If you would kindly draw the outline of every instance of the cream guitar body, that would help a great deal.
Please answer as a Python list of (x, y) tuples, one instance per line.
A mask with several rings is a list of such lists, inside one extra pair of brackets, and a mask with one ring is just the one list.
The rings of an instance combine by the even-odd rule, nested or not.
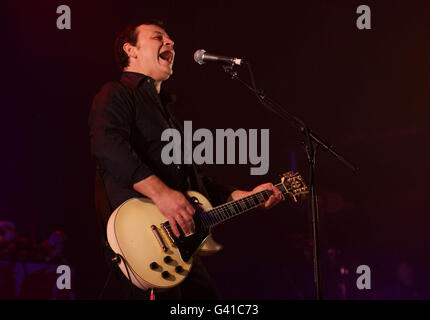
[[(136, 286), (142, 289), (157, 288), (170, 288), (182, 282), (186, 277), (192, 266), (193, 258), (184, 263), (177, 247), (173, 246), (168, 233), (161, 226), (167, 219), (162, 215), (152, 201), (146, 198), (132, 198), (124, 203), (114, 211), (108, 222), (107, 229), (108, 241), (113, 251), (123, 257), (119, 263), (119, 268)], [(214, 241), (209, 233), (198, 249), (198, 254), (209, 255), (217, 252), (223, 248)], [(199, 201), (203, 210), (208, 211), (213, 207), (209, 201), (200, 193), (193, 191), (186, 192), (190, 198), (194, 197)], [(169, 255), (171, 262), (167, 263), (163, 260)], [(157, 263), (157, 268), (151, 269), (151, 263)], [(163, 278), (163, 272), (169, 272), (169, 277)], [(179, 272), (175, 269), (179, 266), (183, 267)], [(160, 243), (164, 244), (167, 250), (162, 247)]]
[[(110, 246), (119, 258), (118, 265), (125, 276), (136, 286), (144, 290), (152, 288), (167, 289), (175, 286), (182, 282), (188, 275), (193, 263), (193, 256), (197, 254), (206, 255), (215, 253), (222, 248), (211, 238), (211, 228), (215, 225), (246, 211), (261, 205), (271, 196), (271, 191), (265, 190), (244, 198), (213, 208), (208, 200), (198, 192), (192, 191), (186, 192), (189, 200), (196, 210), (194, 215), (195, 233), (186, 237), (178, 225), (181, 235), (179, 239), (174, 235), (168, 222), (152, 201), (146, 198), (133, 198), (126, 201), (113, 212), (109, 219), (107, 226), (107, 237)], [(306, 188), (299, 174), (290, 172), (284, 175), (283, 182), (275, 186), (285, 195), (289, 195), (295, 199), (297, 195), (308, 193)]]

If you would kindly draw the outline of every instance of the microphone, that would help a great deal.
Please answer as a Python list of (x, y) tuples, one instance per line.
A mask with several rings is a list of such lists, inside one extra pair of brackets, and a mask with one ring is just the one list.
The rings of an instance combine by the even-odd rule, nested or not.
[(202, 49), (198, 50), (194, 53), (194, 59), (197, 63), (201, 65), (207, 62), (216, 62), (229, 64), (234, 65), (242, 65), (245, 61), (242, 59), (238, 58), (234, 58), (222, 56), (215, 55), (207, 53), (205, 50)]

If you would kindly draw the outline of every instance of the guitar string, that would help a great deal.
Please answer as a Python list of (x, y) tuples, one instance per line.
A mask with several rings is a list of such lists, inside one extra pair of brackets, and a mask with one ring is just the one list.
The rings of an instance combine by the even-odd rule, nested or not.
[[(217, 223), (234, 216), (239, 213), (252, 208), (260, 205), (270, 197), (271, 192), (266, 190), (263, 191), (238, 200), (234, 202), (223, 205), (209, 210), (209, 214), (213, 213), (214, 216)], [(264, 201), (258, 199), (258, 195), (262, 195)]]
[[(270, 190), (264, 190), (262, 191), (243, 198), (233, 201), (227, 203), (216, 207), (204, 212), (200, 216), (204, 227), (208, 228), (219, 223), (224, 221), (240, 213), (242, 213), (259, 206), (268, 199), (273, 192)], [(275, 185), (283, 194), (288, 192), (287, 191), (282, 183), (278, 183), (280, 184)], [(167, 223), (166, 227), (171, 234), (172, 230), (169, 223)], [(263, 200), (259, 199), (259, 195), (263, 197)], [(302, 181), (299, 185), (304, 185)]]
[[(269, 190), (263, 190), (263, 191), (253, 194), (244, 198), (239, 199), (219, 206), (211, 209), (211, 210), (203, 212), (200, 216), (202, 220), (202, 224), (207, 228), (211, 226), (226, 220), (236, 215), (257, 207), (267, 200), (273, 192)], [(170, 224), (166, 223), (165, 227), (167, 228), (170, 233), (172, 233), (172, 230)], [(261, 196), (263, 200), (259, 199), (258, 200), (258, 196)]]
[[(207, 228), (211, 226), (226, 220), (236, 215), (257, 207), (269, 199), (270, 195), (274, 193), (270, 190), (264, 190), (259, 192), (243, 198), (233, 201), (227, 203), (216, 207), (202, 213), (200, 216), (202, 220), (202, 224)], [(278, 189), (282, 188), (281, 192), (284, 193), (286, 188), (280, 183), (274, 186), (278, 188)], [(166, 228), (168, 229), (169, 233), (173, 233), (170, 224), (166, 224)], [(263, 200), (257, 197), (261, 196)]]
[[(273, 192), (269, 190), (264, 190), (262, 191), (243, 198), (218, 206), (204, 213), (206, 213), (215, 216), (215, 224), (221, 222), (238, 214), (256, 207), (267, 201), (270, 196)], [(274, 187), (285, 189), (279, 191), (283, 192), (286, 190), (281, 183)], [(259, 199), (259, 195), (263, 197), (263, 200)], [(219, 215), (221, 217), (218, 221)]]

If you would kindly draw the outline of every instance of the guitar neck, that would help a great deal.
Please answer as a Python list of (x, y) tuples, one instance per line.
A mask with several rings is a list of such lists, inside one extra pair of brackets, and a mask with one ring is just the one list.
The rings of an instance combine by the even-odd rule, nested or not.
[[(211, 209), (211, 210), (204, 212), (200, 214), (202, 223), (208, 228), (220, 223), (233, 217), (243, 213), (259, 206), (269, 199), (269, 197), (274, 193), (270, 190), (263, 190), (263, 191), (255, 193), (246, 197), (233, 201), (224, 204)], [(287, 192), (281, 182), (280, 184), (275, 185), (283, 194), (285, 196)]]

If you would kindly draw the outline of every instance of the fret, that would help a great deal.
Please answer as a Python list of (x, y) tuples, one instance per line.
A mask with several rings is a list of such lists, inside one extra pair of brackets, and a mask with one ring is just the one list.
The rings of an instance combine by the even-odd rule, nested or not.
[(220, 209), (221, 215), (223, 219), (224, 220), (228, 218), (228, 217), (227, 213), (229, 212), (223, 209)]
[(216, 216), (217, 222), (221, 222), (223, 220), (221, 216), (221, 214), (222, 210), (218, 209), (216, 212)]
[[(263, 203), (269, 199), (273, 192), (269, 190), (265, 190), (237, 200), (229, 202), (214, 208), (208, 211), (203, 213), (202, 217), (205, 224), (209, 227), (217, 224), (235, 216), (251, 209), (259, 206)], [(279, 184), (275, 186), (284, 194), (286, 193), (284, 188), (282, 184)]]
[(226, 205), (222, 207), (222, 211), (223, 211), (226, 218), (226, 219), (230, 217), (230, 213), (233, 209), (234, 211), (234, 207), (230, 205)]
[(255, 208), (255, 204), (254, 197), (255, 199), (254, 195), (252, 195), (248, 197), (247, 201), (249, 204), (249, 206), (253, 208), (254, 206)]
[(229, 217), (231, 217), (239, 213), (241, 211), (237, 209), (235, 205), (230, 205), (225, 207), (229, 209), (225, 210), (228, 212)]
[(241, 199), (240, 200), (239, 198), (238, 203), (240, 206), (241, 211), (246, 210), (247, 208), (247, 206), (245, 202), (244, 203), (245, 199), (243, 198)]
[(210, 221), (212, 225), (216, 224), (217, 223), (216, 218), (216, 210), (211, 211), (213, 212), (209, 211), (208, 213), (210, 213)]
[(253, 195), (252, 197), (253, 203), (254, 201), (255, 206), (259, 206), (260, 204), (259, 199), (258, 201), (258, 196), (257, 195)]
[(219, 211), (219, 216), (223, 222), (226, 218), (226, 210), (222, 208), (220, 208)]
[(232, 217), (232, 216), (236, 215), (236, 211), (235, 207), (230, 205), (231, 206), (226, 206), (225, 205), (224, 210), (228, 218)]
[(214, 224), (218, 223), (217, 214), (217, 210), (215, 210), (214, 214), (215, 213), (212, 217), (213, 217)]
[(249, 197), (244, 198), (244, 200), (247, 206), (247, 208), (252, 208), (253, 206), (253, 204), (251, 200), (252, 200), (252, 196), (247, 196)]
[(246, 210), (247, 208), (246, 204), (244, 202), (244, 198), (240, 199), (239, 198), (238, 202), (242, 210)]
[(259, 203), (260, 202), (261, 203), (265, 202), (265, 200), (263, 195), (260, 191), (257, 195)]
[(242, 207), (240, 203), (240, 201), (236, 201), (235, 203), (234, 201), (234, 205), (236, 209), (236, 212), (239, 213), (242, 211)]

